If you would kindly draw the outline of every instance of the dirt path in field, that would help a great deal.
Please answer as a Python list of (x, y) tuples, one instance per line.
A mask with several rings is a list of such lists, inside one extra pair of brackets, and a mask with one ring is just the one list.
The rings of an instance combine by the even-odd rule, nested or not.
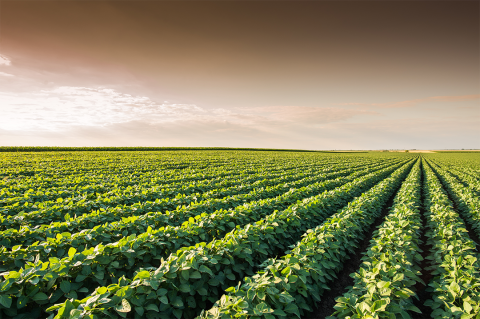
[[(425, 301), (432, 298), (431, 292), (427, 291), (428, 285), (433, 277), (432, 270), (428, 271), (425, 269), (431, 265), (431, 263), (427, 258), (431, 253), (432, 246), (428, 244), (426, 235), (427, 229), (427, 220), (425, 214), (426, 213), (424, 200), (425, 196), (424, 190), (425, 184), (425, 179), (422, 171), (421, 179), (421, 200), (420, 213), (422, 220), (422, 231), (421, 238), (422, 244), (418, 247), (422, 250), (421, 255), (423, 259), (420, 265), (421, 278), (425, 285), (419, 282), (413, 287), (419, 299), (413, 297), (413, 304), (422, 311), (422, 314), (411, 312), (409, 313), (413, 319), (419, 319), (430, 318), (431, 316), (432, 309), (424, 305)], [(422, 170), (423, 172), (423, 162), (422, 164)]]

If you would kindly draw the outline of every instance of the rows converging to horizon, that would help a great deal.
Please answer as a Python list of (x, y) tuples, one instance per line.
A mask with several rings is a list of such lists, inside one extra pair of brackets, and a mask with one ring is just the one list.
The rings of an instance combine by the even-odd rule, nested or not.
[(480, 272), (478, 248), (480, 235), (480, 167), (477, 153), (405, 153), (395, 152), (334, 153), (261, 150), (177, 150), (102, 151), (2, 152), (0, 159), (0, 276), (0, 318), (267, 318), (297, 318), (306, 319), (335, 318), (480, 318)]

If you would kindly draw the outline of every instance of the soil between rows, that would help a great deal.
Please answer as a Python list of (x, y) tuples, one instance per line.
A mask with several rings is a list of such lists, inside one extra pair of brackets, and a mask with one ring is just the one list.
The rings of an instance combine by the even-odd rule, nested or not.
[(423, 259), (420, 264), (421, 278), (425, 284), (425, 285), (419, 282), (413, 287), (418, 299), (413, 296), (413, 304), (422, 311), (422, 315), (414, 312), (410, 312), (412, 319), (422, 319), (431, 317), (432, 309), (424, 304), (427, 300), (432, 298), (431, 292), (427, 289), (430, 282), (433, 277), (432, 270), (428, 271), (425, 269), (431, 265), (431, 263), (427, 258), (430, 255), (432, 247), (430, 244), (427, 244), (427, 239), (426, 235), (427, 229), (427, 222), (425, 214), (426, 213), (425, 204), (425, 177), (423, 173), (423, 163), (422, 161), (421, 187), (420, 214), (422, 221), (422, 226), (421, 243), (419, 247), (421, 251), (421, 255)]

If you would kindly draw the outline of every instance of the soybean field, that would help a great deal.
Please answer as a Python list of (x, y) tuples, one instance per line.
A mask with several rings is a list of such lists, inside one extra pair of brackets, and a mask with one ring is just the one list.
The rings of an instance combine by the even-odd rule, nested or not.
[(0, 152), (0, 318), (144, 318), (189, 319), (240, 318), (263, 319), (286, 318), (314, 319), (443, 318), (480, 319), (480, 153), (314, 152), (252, 150), (158, 150), (34, 151)]

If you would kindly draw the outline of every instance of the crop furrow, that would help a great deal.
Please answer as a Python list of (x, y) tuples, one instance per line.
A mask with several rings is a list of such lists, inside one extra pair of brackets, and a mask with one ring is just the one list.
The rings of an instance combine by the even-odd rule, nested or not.
[[(214, 196), (215, 192), (220, 188), (226, 188), (238, 185), (240, 183), (249, 183), (264, 179), (266, 174), (259, 174), (247, 175), (242, 173), (241, 175), (228, 176), (228, 178), (216, 177), (212, 179), (205, 179), (197, 183), (185, 185), (183, 182), (177, 184), (167, 185), (162, 185), (148, 188), (144, 187), (124, 190), (119, 194), (109, 192), (95, 198), (89, 199), (83, 196), (75, 198), (66, 198), (60, 197), (54, 201), (38, 203), (26, 202), (29, 206), (21, 205), (15, 206), (11, 205), (2, 208), (3, 212), (7, 212), (9, 216), (1, 216), (1, 224), (3, 229), (7, 228), (33, 225), (40, 224), (46, 221), (64, 221), (66, 213), (70, 216), (84, 214), (96, 209), (106, 209), (110, 207), (114, 208), (119, 205), (128, 206), (139, 202), (152, 201), (178, 196), (182, 197), (193, 197), (203, 198), (206, 196)], [(285, 173), (281, 170), (277, 176), (273, 175), (272, 177), (282, 176)], [(314, 172), (317, 167), (313, 167), (306, 171)], [(186, 205), (196, 199), (186, 200)], [(19, 210), (27, 210), (20, 213)]]
[[(138, 234), (144, 233), (150, 228), (156, 229), (176, 223), (182, 219), (187, 221), (195, 216), (202, 215), (202, 211), (198, 211), (181, 208), (184, 210), (173, 213), (165, 214), (161, 212), (146, 214), (142, 216), (133, 216), (128, 218), (124, 218), (120, 221), (96, 226), (91, 229), (87, 229), (73, 235), (68, 232), (70, 223), (59, 223), (48, 226), (32, 229), (25, 227), (18, 231), (13, 229), (2, 232), (4, 239), (10, 247), (17, 244), (30, 245), (37, 241), (50, 243), (46, 246), (66, 246), (66, 248), (70, 245), (82, 250), (82, 247), (96, 245), (100, 243), (108, 243), (119, 240), (123, 237)], [(291, 191), (285, 189), (278, 194), (283, 194), (269, 199), (257, 200), (237, 206), (239, 212), (256, 211), (271, 211), (275, 209), (281, 209), (291, 204), (290, 201), (295, 201), (304, 197), (308, 194), (313, 195), (316, 190), (315, 187), (310, 187), (307, 194), (303, 194), (305, 190)], [(356, 170), (339, 170), (334, 176), (346, 176)], [(50, 255), (50, 249), (43, 247), (34, 247), (38, 245), (32, 245), (30, 249), (37, 250), (46, 250)], [(230, 211), (220, 210), (220, 215), (230, 214)], [(390, 164), (385, 164), (374, 168), (378, 169)], [(1, 252), (7, 252), (8, 250), (2, 248)], [(310, 185), (319, 187), (318, 183)], [(365, 171), (371, 170), (373, 168), (366, 168)], [(324, 180), (320, 175), (317, 179)], [(206, 223), (203, 227), (207, 227), (210, 224)], [(39, 253), (43, 256), (43, 251)]]
[(210, 310), (202, 312), (200, 318), (221, 318), (222, 316), (240, 318), (255, 318), (265, 314), (277, 318), (289, 318), (302, 315), (312, 311), (311, 305), (321, 300), (321, 296), (325, 290), (329, 289), (327, 283), (333, 280), (341, 269), (349, 254), (357, 248), (357, 244), (367, 235), (366, 231), (382, 213), (383, 208), (397, 189), (412, 167), (413, 163), (409, 163), (396, 171), (390, 176), (373, 187), (314, 229), (310, 229), (293, 249), (280, 259), (269, 259), (262, 264), (263, 269), (253, 276), (245, 279), (244, 283), (227, 289), (227, 294), (223, 295)]
[(480, 199), (473, 190), (465, 186), (461, 183), (448, 171), (442, 169), (438, 166), (433, 166), (431, 162), (428, 162), (435, 175), (439, 180), (449, 199), (452, 202), (454, 210), (459, 212), (460, 216), (466, 221), (465, 225), (468, 231), (470, 239), (471, 239), (475, 242), (477, 246), (480, 245), (479, 235), (480, 237)]
[(429, 285), (434, 299), (427, 300), (425, 305), (432, 308), (431, 318), (472, 318), (480, 312), (480, 266), (474, 242), (469, 237), (465, 225), (460, 217), (454, 210), (452, 203), (443, 189), (439, 180), (429, 165), (424, 165), (424, 171), (426, 182), (424, 189), (427, 212), (427, 222), (430, 230), (426, 234), (432, 247), (432, 254), (428, 257), (432, 262), (431, 270), (434, 277)]
[[(52, 207), (26, 214), (18, 214), (1, 220), (3, 230), (8, 229), (16, 229), (28, 226), (29, 228), (49, 222), (66, 221), (75, 222), (79, 220), (91, 219), (90, 216), (103, 215), (105, 219), (99, 222), (108, 222), (117, 220), (124, 216), (141, 215), (151, 211), (158, 211), (173, 210), (178, 206), (195, 204), (199, 201), (215, 198), (248, 193), (257, 188), (274, 185), (281, 182), (296, 181), (314, 175), (318, 169), (313, 168), (301, 174), (295, 173), (289, 175), (282, 173), (272, 176), (272, 180), (264, 175), (256, 175), (241, 179), (221, 180), (217, 183), (204, 185), (196, 185), (187, 188), (179, 187), (176, 191), (175, 188), (145, 190), (140, 194), (128, 197), (116, 196), (103, 200), (72, 203), (70, 202), (61, 208), (62, 203)], [(96, 221), (92, 220), (89, 229), (95, 225)], [(199, 189), (203, 189), (201, 193), (191, 193)], [(71, 216), (72, 212), (78, 213), (79, 216)], [(112, 219), (107, 220), (108, 214), (111, 214)], [(88, 223), (79, 227), (88, 227)]]
[[(330, 318), (349, 318), (353, 319), (368, 318), (386, 318), (395, 317), (410, 318), (409, 311), (422, 312), (413, 303), (412, 296), (416, 295), (412, 289), (418, 283), (422, 283), (419, 265), (422, 259), (421, 252), (419, 247), (421, 243), (422, 221), (419, 208), (421, 204), (421, 174), (420, 163), (419, 161), (401, 187), (394, 200), (394, 204), (384, 222), (373, 234), (370, 247), (362, 259), (363, 263), (357, 272), (352, 273), (353, 285), (346, 293), (336, 299), (335, 311)], [(333, 312), (333, 306), (330, 311)]]
[[(81, 301), (76, 301), (72, 305), (80, 311), (80, 316), (96, 313), (104, 306), (112, 314), (116, 313), (115, 308), (118, 303), (131, 303), (144, 309), (153, 318), (167, 318), (171, 316), (186, 318), (194, 316), (202, 309), (219, 297), (223, 290), (242, 279), (245, 274), (253, 274), (258, 264), (267, 258), (280, 254), (291, 244), (295, 242), (304, 231), (319, 224), (354, 198), (396, 170), (398, 165), (359, 178), (332, 191), (328, 191), (308, 199), (281, 212), (275, 212), (261, 221), (233, 231), (220, 240), (215, 240), (207, 244), (202, 243), (192, 247), (186, 247), (171, 255), (155, 270), (138, 272), (133, 280), (120, 280), (119, 284), (109, 286), (109, 288), (99, 287), (93, 295)], [(410, 161), (397, 170), (404, 175), (413, 164)], [(65, 313), (64, 307), (70, 307), (67, 302), (56, 307), (61, 312)], [(100, 297), (110, 299), (107, 304), (99, 303)], [(159, 297), (151, 300), (146, 297), (152, 293)], [(89, 309), (83, 312), (85, 306), (82, 302), (88, 303)], [(152, 309), (155, 306), (159, 313)], [(160, 300), (160, 308), (156, 307)]]
[[(319, 164), (313, 164), (285, 167), (269, 164), (256, 167), (255, 171), (244, 171), (240, 168), (236, 167), (228, 170), (224, 168), (217, 168), (213, 171), (203, 171), (195, 170), (189, 175), (183, 176), (177, 171), (158, 171), (154, 178), (146, 176), (132, 180), (129, 176), (124, 176), (123, 179), (115, 177), (115, 181), (108, 183), (98, 184), (97, 176), (93, 176), (89, 178), (79, 175), (80, 180), (76, 179), (71, 184), (62, 179), (63, 183), (53, 187), (52, 181), (44, 181), (45, 189), (36, 183), (19, 192), (3, 189), (0, 192), (0, 207), (4, 208), (10, 204), (10, 211), (6, 212), (11, 215), (22, 209), (27, 212), (35, 209), (35, 207), (24, 207), (26, 203), (37, 203), (48, 201), (55, 201), (59, 198), (66, 200), (72, 197), (95, 199), (100, 195), (111, 192), (112, 187), (120, 187), (128, 190), (129, 187), (142, 185), (142, 188), (155, 187), (157, 188), (166, 186), (181, 185), (182, 183), (203, 182), (210, 180), (217, 180), (220, 178), (231, 178), (235, 176), (249, 175), (253, 173), (264, 173), (286, 172), (290, 170), (307, 169), (317, 166)], [(86, 190), (81, 186), (89, 186)], [(11, 207), (11, 205), (18, 203), (17, 206)], [(322, 163), (323, 166), (329, 163)], [(160, 172), (163, 179), (159, 176)]]

